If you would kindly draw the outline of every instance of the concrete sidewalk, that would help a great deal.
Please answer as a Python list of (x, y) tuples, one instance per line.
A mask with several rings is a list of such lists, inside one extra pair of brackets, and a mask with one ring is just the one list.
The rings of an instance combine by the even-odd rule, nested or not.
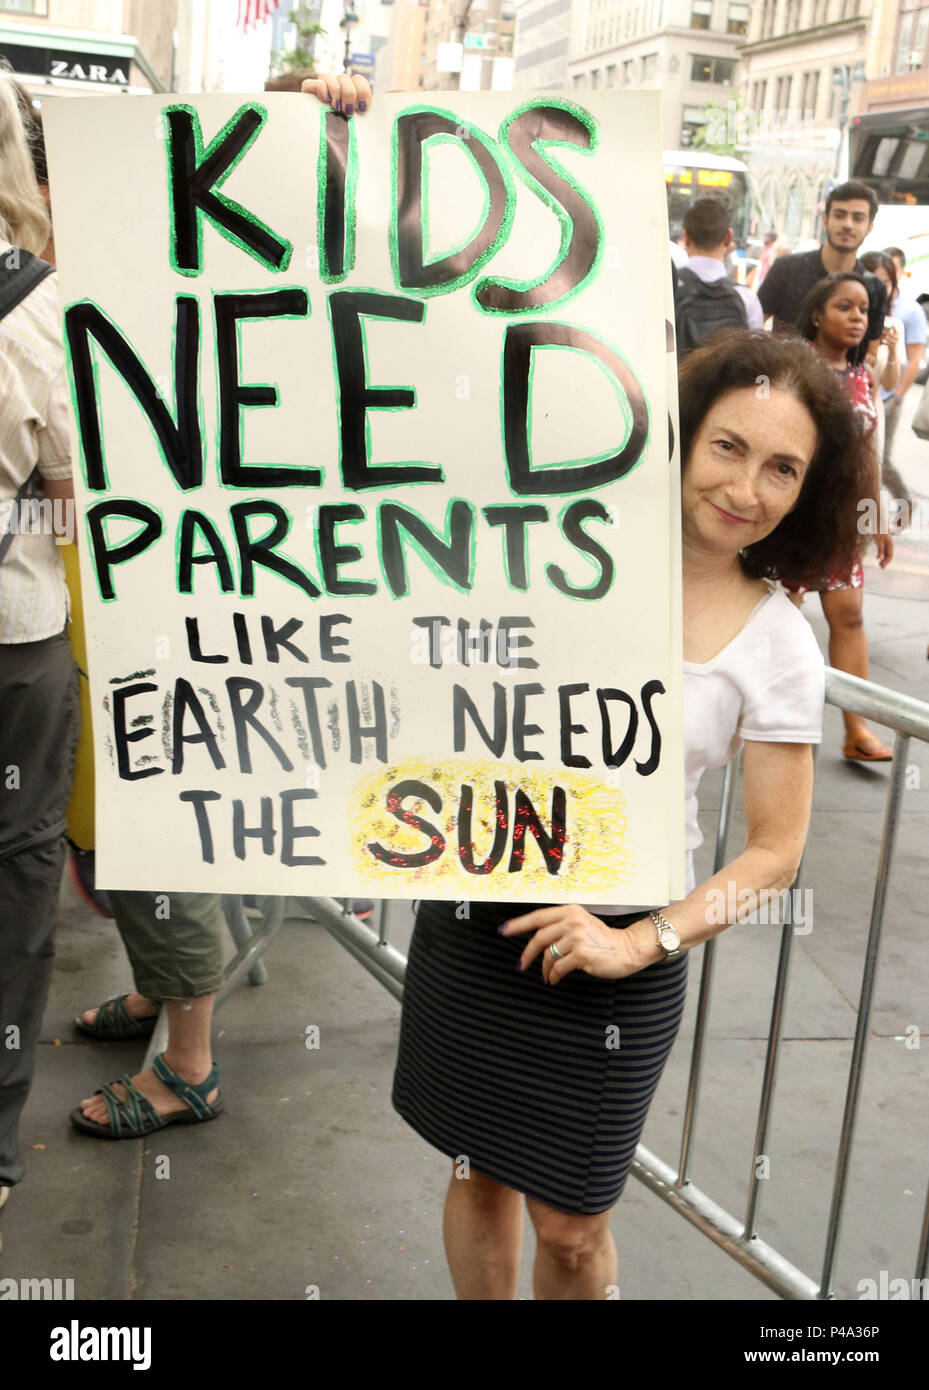
[[(441, 1212), (449, 1165), (393, 1114), (389, 1099), (400, 1007), (320, 926), (290, 919), (268, 953), (269, 984), (257, 990), (244, 985), (217, 1017), (215, 1051), (224, 1068), (225, 1113), (213, 1124), (165, 1131), (145, 1142), (103, 1143), (74, 1132), (68, 1111), (102, 1082), (139, 1066), (139, 1046), (94, 1043), (73, 1033), (71, 1016), (132, 983), (116, 929), (85, 910), (65, 883), (55, 976), (24, 1133), (29, 1174), (4, 1211), (0, 1278), (72, 1278), (77, 1299), (305, 1299), (310, 1285), (326, 1300), (416, 1300), (454, 1297), (442, 1250)], [(888, 765), (850, 766), (841, 759), (841, 716), (828, 707), (804, 880), (814, 895), (814, 930), (796, 937), (759, 1234), (818, 1282), (888, 779)], [(837, 1297), (855, 1300), (861, 1278), (912, 1277), (929, 1171), (929, 853), (929, 747), (914, 743), (889, 897), (838, 1266)], [(728, 931), (719, 943), (692, 1179), (736, 1216), (744, 1210), (780, 932), (778, 927), (746, 926)], [(622, 1299), (775, 1299), (775, 1295), (632, 1178), (614, 1217)], [(907, 533), (889, 570), (867, 569), (865, 607), (874, 681), (929, 700), (929, 536)], [(686, 1022), (650, 1113), (643, 1142), (668, 1163), (676, 1164), (702, 951), (693, 954)], [(899, 431), (899, 462), (910, 486), (929, 498), (929, 446), (916, 441), (908, 426), (917, 393), (911, 393)], [(701, 789), (703, 832), (711, 839), (721, 782), (717, 775)], [(393, 938), (405, 948), (410, 913), (398, 904)], [(805, 609), (822, 644), (827, 632), (815, 597)], [(528, 1237), (519, 1297), (531, 1298)], [(305, 1029), (320, 1027), (320, 1049), (306, 1050)], [(706, 870), (711, 847), (703, 846), (696, 869)], [(729, 850), (740, 844), (737, 822)]]

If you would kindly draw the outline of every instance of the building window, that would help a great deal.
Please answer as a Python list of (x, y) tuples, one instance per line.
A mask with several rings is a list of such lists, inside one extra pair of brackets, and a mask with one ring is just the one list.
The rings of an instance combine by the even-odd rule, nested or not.
[(805, 112), (809, 112), (815, 117), (818, 97), (819, 71), (805, 73), (803, 77), (801, 100), (801, 109)]
[(836, 119), (839, 113), (842, 97), (842, 81), (843, 69), (834, 67), (831, 74), (832, 78), (828, 111), (828, 116), (830, 120)]
[(642, 81), (648, 81), (654, 79), (657, 74), (657, 67), (658, 53), (652, 53), (643, 56), (642, 61)]
[(736, 59), (692, 56), (691, 81), (730, 85), (736, 64)]
[(712, 7), (712, 0), (692, 0), (692, 6), (690, 24), (690, 28), (707, 30), (711, 27)]
[(633, 84), (635, 77), (635, 59), (631, 59), (623, 61), (623, 84), (628, 85)]
[(929, 45), (929, 9), (923, 9), (902, 15), (899, 40), (896, 72), (903, 73), (919, 70), (929, 65), (929, 55), (926, 50)]
[(572, 80), (574, 90), (582, 90), (584, 86), (584, 74), (574, 74)]
[(48, 0), (0, 0), (0, 11), (15, 14), (25, 14), (48, 17)]
[(591, 70), (590, 77), (590, 85), (591, 89), (595, 90), (599, 88), (599, 70)]
[(792, 74), (778, 77), (775, 96), (775, 108), (780, 111), (786, 110), (790, 105), (790, 101), (792, 81)]
[(727, 26), (727, 33), (745, 36), (748, 31), (751, 9), (749, 4), (738, 3), (728, 5)]
[(617, 86), (617, 67), (614, 63), (606, 67), (606, 87), (613, 88)]
[(916, 31), (913, 42), (913, 54), (914, 60), (911, 65), (911, 70), (917, 69), (929, 66), (929, 24), (929, 8), (924, 8), (918, 12), (918, 21), (916, 27)]
[(803, 183), (798, 176), (791, 185), (788, 192), (785, 211), (784, 228), (785, 235), (795, 242), (801, 237), (805, 196), (805, 192)]
[(699, 106), (684, 106), (682, 113), (681, 144), (683, 148), (689, 148), (693, 143), (694, 138), (698, 132), (706, 123), (706, 113), (704, 108)]

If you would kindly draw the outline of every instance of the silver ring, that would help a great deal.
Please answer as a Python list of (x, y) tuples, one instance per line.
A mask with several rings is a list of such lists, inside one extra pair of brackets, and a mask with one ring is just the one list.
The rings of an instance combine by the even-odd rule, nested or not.
[(554, 942), (549, 944), (549, 953), (553, 959), (557, 960), (564, 958), (564, 954), (558, 948)]

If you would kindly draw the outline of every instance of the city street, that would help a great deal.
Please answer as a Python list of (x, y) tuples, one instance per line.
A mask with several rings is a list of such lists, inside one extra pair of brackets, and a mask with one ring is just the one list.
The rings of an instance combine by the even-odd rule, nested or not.
[[(139, 1065), (141, 1047), (80, 1039), (70, 1026), (74, 1014), (131, 985), (117, 930), (83, 907), (66, 881), (52, 996), (46, 1013), (37, 1077), (23, 1120), (27, 1175), (4, 1211), (0, 1277), (73, 1279), (76, 1299), (271, 1299), (442, 1300), (454, 1297), (441, 1246), (441, 1208), (450, 1165), (398, 1119), (389, 1102), (400, 1005), (318, 925), (292, 918), (268, 950), (268, 985), (240, 988), (216, 1019), (215, 1054), (222, 1063), (225, 1112), (214, 1124), (167, 1130), (149, 1140), (104, 1144), (72, 1130), (67, 1112), (97, 1085)], [(816, 1281), (819, 1275), (888, 777), (888, 765), (852, 766), (841, 760), (839, 712), (828, 708), (803, 885), (812, 894), (810, 919), (795, 939), (766, 1182), (761, 1193), (758, 1233)], [(912, 1276), (926, 1189), (929, 935), (929, 749), (914, 742), (910, 749), (901, 825), (891, 877), (855, 1148), (838, 1257), (837, 1298), (857, 1299), (861, 1280)], [(780, 931), (775, 926), (732, 926), (719, 942), (692, 1174), (695, 1183), (737, 1217), (744, 1209)], [(620, 1298), (630, 1300), (772, 1300), (775, 1295), (632, 1177), (612, 1222), (620, 1259)], [(889, 569), (867, 568), (865, 610), (875, 682), (929, 700), (929, 526), (905, 534)], [(686, 1021), (648, 1118), (643, 1143), (668, 1163), (676, 1164), (702, 948), (692, 958)], [(917, 441), (908, 424), (920, 393), (911, 390), (898, 433), (897, 461), (914, 493), (929, 500), (929, 444)], [(701, 823), (711, 842), (719, 791), (719, 776), (703, 786)], [(397, 905), (393, 937), (402, 948), (408, 938), (409, 911)], [(816, 597), (804, 608), (822, 645), (827, 632)], [(519, 1297), (531, 1298), (530, 1270), (524, 1264)], [(306, 1029), (319, 1027), (319, 1050), (306, 1047)], [(698, 881), (712, 848), (706, 843), (697, 857)], [(729, 849), (738, 849), (738, 816)]]

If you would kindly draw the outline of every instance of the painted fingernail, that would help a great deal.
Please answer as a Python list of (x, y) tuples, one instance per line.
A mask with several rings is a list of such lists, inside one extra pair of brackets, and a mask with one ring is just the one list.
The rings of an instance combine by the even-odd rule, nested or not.
[(347, 103), (344, 109), (344, 114), (347, 116), (351, 116), (354, 112), (354, 105), (351, 103)]
[(498, 926), (497, 930), (498, 934), (504, 934), (509, 924), (507, 921)]
[(340, 114), (342, 111), (342, 106), (341, 97), (335, 101), (334, 110)]
[(367, 102), (361, 99), (358, 104), (358, 108), (359, 112), (364, 113), (367, 109)]

